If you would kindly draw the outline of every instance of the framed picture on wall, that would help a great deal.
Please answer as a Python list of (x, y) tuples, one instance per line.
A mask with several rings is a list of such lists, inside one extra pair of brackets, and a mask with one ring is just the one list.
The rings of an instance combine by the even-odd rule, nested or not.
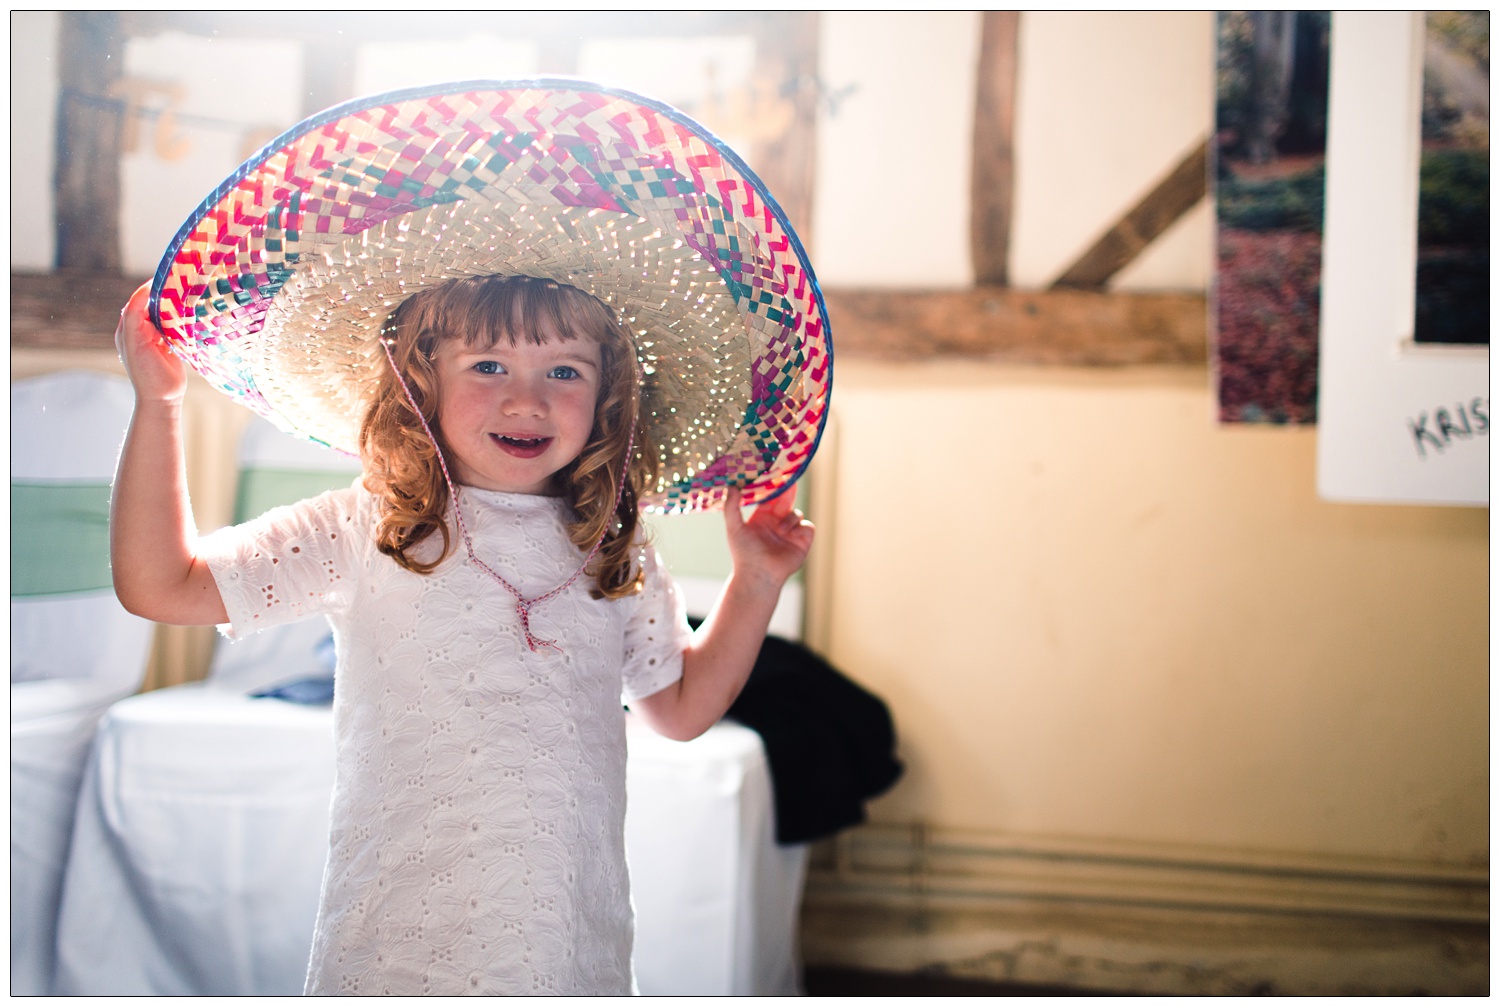
[[(1431, 504), (1487, 505), (1489, 496), (1488, 201), (1488, 14), (1465, 30), (1483, 29), (1483, 59), (1472, 61), (1483, 71), (1484, 117), (1482, 126), (1469, 122), (1465, 144), (1482, 140), (1484, 153), (1456, 159), (1483, 173), (1482, 185), (1463, 187), (1463, 179), (1422, 177), (1454, 144), (1444, 141), (1423, 150), (1424, 90), (1429, 120), (1433, 118), (1432, 71), (1428, 19), (1424, 12), (1338, 12), (1333, 16), (1319, 379), (1318, 482), (1320, 496), (1335, 501)], [(1458, 186), (1459, 218), (1482, 223), (1483, 268), (1455, 260), (1447, 247), (1422, 249), (1423, 323), (1418, 326), (1419, 203), (1449, 194), (1443, 185)], [(1447, 297), (1449, 319), (1435, 328), (1425, 320)], [(1482, 278), (1452, 296), (1448, 291), (1465, 273)]]
[(1213, 199), (1216, 217), (1216, 251), (1211, 316), (1211, 350), (1219, 420), (1226, 423), (1314, 424), (1317, 418), (1318, 337), (1327, 120), (1330, 12), (1326, 11), (1220, 10), (1216, 16), (1216, 113)]

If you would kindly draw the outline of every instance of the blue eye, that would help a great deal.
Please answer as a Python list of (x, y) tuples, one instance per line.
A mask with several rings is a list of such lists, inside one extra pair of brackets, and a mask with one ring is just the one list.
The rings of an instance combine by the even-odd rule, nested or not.
[(565, 380), (572, 380), (581, 377), (578, 371), (573, 367), (566, 365), (560, 365), (555, 367), (549, 372), (549, 376)]
[(498, 361), (490, 360), (484, 360), (475, 364), (473, 369), (480, 373), (488, 375), (493, 375), (503, 373), (503, 369)]

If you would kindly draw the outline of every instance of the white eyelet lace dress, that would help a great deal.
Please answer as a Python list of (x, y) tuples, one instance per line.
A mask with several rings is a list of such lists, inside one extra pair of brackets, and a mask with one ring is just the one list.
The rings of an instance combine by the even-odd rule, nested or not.
[[(633, 926), (623, 845), (626, 742), (621, 701), (652, 694), (679, 679), (688, 631), (680, 595), (647, 545), (644, 592), (617, 601), (592, 600), (587, 576), (531, 613), (532, 632), (562, 649), (529, 651), (511, 598), (459, 549), (428, 577), (406, 571), (374, 547), (375, 499), (359, 485), (271, 512), (256, 521), (207, 536), (201, 546), (229, 613), (231, 639), (277, 623), (325, 613), (334, 627), (338, 655), (334, 707), (337, 760), (330, 846), (306, 987), (308, 994), (630, 994)], [(568, 507), (561, 499), (459, 489), (477, 554), (530, 598), (566, 582), (583, 558), (562, 527)], [(442, 545), (436, 537), (422, 544), (429, 560)]]

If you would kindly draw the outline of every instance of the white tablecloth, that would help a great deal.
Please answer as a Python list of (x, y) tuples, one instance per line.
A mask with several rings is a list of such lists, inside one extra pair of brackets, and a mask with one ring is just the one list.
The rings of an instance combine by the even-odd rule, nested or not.
[(11, 684), (10, 789), (11, 994), (16, 995), (44, 995), (50, 988), (54, 966), (54, 944), (61, 894), (81, 780), (98, 720), (122, 694), (117, 682), (61, 679), (19, 682)]
[[(57, 992), (67, 994), (285, 994), (301, 992), (326, 847), (333, 764), (330, 712), (271, 700), (253, 700), (217, 685), (195, 684), (133, 697), (115, 705), (102, 721), (82, 787), (59, 919)], [(774, 845), (769, 774), (758, 736), (739, 725), (720, 724), (692, 743), (671, 743), (632, 723), (628, 777), (627, 852), (637, 913), (636, 970), (642, 994), (791, 994), (797, 992), (796, 921), (805, 865), (805, 848)]]
[(637, 918), (635, 965), (639, 991), (649, 995), (796, 995), (801, 992), (797, 929), (807, 856), (806, 845), (783, 847), (776, 845), (772, 785), (760, 735), (738, 724), (720, 723), (699, 738), (685, 744), (663, 738), (636, 721), (628, 728), (626, 846)]

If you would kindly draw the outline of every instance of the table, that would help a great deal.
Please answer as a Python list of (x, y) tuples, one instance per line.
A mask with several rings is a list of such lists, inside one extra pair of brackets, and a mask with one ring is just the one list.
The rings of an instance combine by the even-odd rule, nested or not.
[[(301, 992), (326, 850), (334, 760), (330, 709), (255, 698), (210, 681), (161, 690), (120, 701), (102, 719), (82, 785), (59, 918), (57, 993), (68, 995), (275, 995)], [(776, 846), (770, 776), (758, 734), (724, 722), (691, 743), (672, 742), (631, 721), (628, 726), (626, 845), (637, 917), (636, 972), (642, 994), (795, 994), (799, 988), (796, 925), (806, 861), (806, 848)]]

